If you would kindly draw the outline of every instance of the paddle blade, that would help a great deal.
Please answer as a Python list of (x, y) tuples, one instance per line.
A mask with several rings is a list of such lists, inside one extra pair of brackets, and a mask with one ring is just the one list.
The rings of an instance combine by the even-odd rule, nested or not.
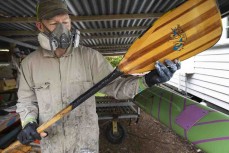
[(167, 13), (158, 19), (150, 29), (140, 38), (136, 40), (133, 44), (128, 50), (124, 57), (118, 66), (120, 70), (126, 74), (130, 74), (137, 73), (146, 72), (154, 69), (155, 62), (158, 61), (164, 62), (165, 59), (169, 59), (171, 60), (178, 59), (182, 61), (195, 55), (213, 46), (220, 38), (222, 33), (222, 29), (221, 16), (217, 5), (215, 0), (189, 0), (175, 9)]

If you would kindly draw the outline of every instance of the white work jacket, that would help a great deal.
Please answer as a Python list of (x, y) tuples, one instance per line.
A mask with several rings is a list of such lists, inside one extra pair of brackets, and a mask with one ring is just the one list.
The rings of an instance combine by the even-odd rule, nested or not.
[[(104, 58), (101, 54), (94, 50), (80, 45), (78, 48), (69, 47), (66, 52), (62, 57), (58, 58), (52, 53), (41, 48), (27, 56), (23, 61), (21, 67), (20, 84), (19, 82), (18, 98), (17, 111), (20, 115), (21, 120), (24, 124), (27, 121), (39, 118), (39, 125), (51, 118), (57, 113), (64, 108), (71, 102), (84, 92), (113, 71), (112, 67)], [(49, 135), (41, 140), (41, 148), (42, 153), (84, 153), (82, 152), (98, 153), (99, 132), (98, 123), (98, 117), (96, 113), (96, 108), (95, 97), (93, 96), (79, 106), (62, 119), (46, 130)], [(133, 98), (138, 90), (138, 77), (130, 77), (126, 78), (118, 78), (100, 91), (119, 99), (124, 99)]]

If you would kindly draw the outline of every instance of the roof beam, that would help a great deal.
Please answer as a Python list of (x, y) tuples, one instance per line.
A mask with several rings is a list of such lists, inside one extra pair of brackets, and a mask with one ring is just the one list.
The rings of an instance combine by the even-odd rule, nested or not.
[(109, 28), (93, 29), (80, 29), (80, 32), (83, 33), (95, 33), (110, 32), (115, 32), (130, 31), (140, 31), (145, 30), (149, 27), (147, 26), (136, 26), (132, 27), (127, 27), (113, 28)]
[(109, 48), (105, 49), (98, 49), (96, 50), (102, 53), (107, 52), (111, 53), (116, 52), (125, 52), (129, 49), (127, 48)]
[(127, 44), (125, 45), (115, 45), (109, 46), (105, 45), (101, 46), (87, 46), (95, 49), (103, 49), (116, 48), (128, 48), (132, 45), (131, 44)]
[(34, 41), (38, 41), (37, 37), (22, 37), (18, 38), (11, 38), (17, 41), (25, 42)]
[(120, 52), (122, 53), (100, 53), (104, 56), (120, 56), (125, 55), (125, 52)]
[(127, 14), (111, 15), (103, 15), (87, 16), (71, 16), (72, 21), (101, 21), (114, 20), (118, 20), (135, 19), (141, 19), (154, 18), (158, 18), (163, 15), (161, 14), (163, 13), (148, 13), (146, 14)]
[(39, 32), (37, 31), (29, 31), (23, 30), (25, 31), (21, 30), (23, 31), (16, 30), (12, 30), (8, 31), (9, 30), (5, 31), (0, 31), (0, 34), (3, 36), (15, 36), (30, 35), (38, 35)]
[(139, 36), (139, 34), (134, 34), (130, 35), (119, 35), (105, 36), (88, 36), (84, 37), (86, 36), (81, 36), (83, 40), (86, 39), (110, 39), (114, 38), (112, 39), (117, 38), (134, 38)]
[(126, 50), (121, 50), (123, 51), (110, 52), (111, 51), (103, 52), (99, 52), (104, 56), (115, 56), (124, 55), (126, 52)]
[[(94, 33), (111, 32), (115, 32), (132, 31), (142, 31), (147, 29), (149, 27), (145, 26), (137, 26), (133, 27), (129, 27), (115, 28), (109, 28), (93, 29), (80, 29), (80, 32), (83, 33)], [(36, 35), (40, 32), (36, 31), (29, 31), (23, 30), (25, 31), (21, 30), (23, 31), (15, 30), (8, 30), (6, 31), (0, 31), (0, 34), (4, 36), (13, 36), (11, 35), (15, 36), (28, 35)]]
[[(136, 19), (141, 19), (154, 18), (158, 18), (163, 14), (161, 13), (148, 13), (146, 14), (128, 14), (110, 15), (101, 15), (83, 16), (71, 16), (72, 21), (102, 21), (119, 20)], [(0, 17), (0, 23), (32, 23), (36, 22), (36, 17), (7, 17), (9, 18)]]
[[(134, 34), (132, 35), (120, 35), (104, 36), (88, 36), (84, 37), (86, 36), (81, 36), (81, 40), (85, 40), (96, 39), (111, 39), (126, 38), (135, 38), (139, 36), (139, 34)], [(14, 39), (22, 42), (33, 41), (37, 41), (37, 37), (23, 37), (19, 38), (16, 38)]]

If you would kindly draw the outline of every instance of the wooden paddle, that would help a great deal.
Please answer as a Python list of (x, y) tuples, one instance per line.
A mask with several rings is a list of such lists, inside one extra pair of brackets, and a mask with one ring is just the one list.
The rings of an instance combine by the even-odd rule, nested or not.
[[(154, 69), (155, 62), (160, 61), (162, 62), (166, 59), (175, 60), (173, 59), (178, 59), (181, 61), (193, 56), (211, 47), (218, 41), (220, 37), (222, 32), (221, 17), (217, 6), (215, 0), (189, 0), (175, 9), (167, 13), (157, 20), (154, 24), (143, 36), (136, 40), (133, 44), (129, 49), (120, 63), (116, 69), (110, 74), (72, 102), (68, 106), (62, 110), (52, 118), (43, 124), (37, 129), (38, 133), (42, 132), (60, 119), (82, 103), (97, 92), (102, 88), (115, 79), (120, 76), (124, 74), (131, 74), (135, 73), (146, 72)], [(5, 153), (21, 145), (19, 141), (17, 141), (3, 151)]]

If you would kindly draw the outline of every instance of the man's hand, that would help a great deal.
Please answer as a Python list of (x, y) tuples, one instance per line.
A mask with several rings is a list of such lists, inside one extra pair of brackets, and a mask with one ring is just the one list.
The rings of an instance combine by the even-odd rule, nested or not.
[(31, 122), (27, 124), (18, 135), (17, 138), (21, 143), (27, 145), (35, 140), (41, 140), (41, 136), (43, 137), (47, 136), (47, 133), (43, 133), (39, 134), (36, 130), (38, 126), (39, 125), (35, 122), (31, 123)]
[(150, 87), (156, 84), (163, 83), (169, 81), (172, 77), (175, 72), (179, 69), (180, 69), (181, 66), (179, 61), (177, 60), (176, 59), (173, 63), (171, 60), (165, 60), (165, 65), (159, 62), (156, 62), (155, 67), (156, 69), (152, 71), (145, 75), (145, 80), (146, 84)]

